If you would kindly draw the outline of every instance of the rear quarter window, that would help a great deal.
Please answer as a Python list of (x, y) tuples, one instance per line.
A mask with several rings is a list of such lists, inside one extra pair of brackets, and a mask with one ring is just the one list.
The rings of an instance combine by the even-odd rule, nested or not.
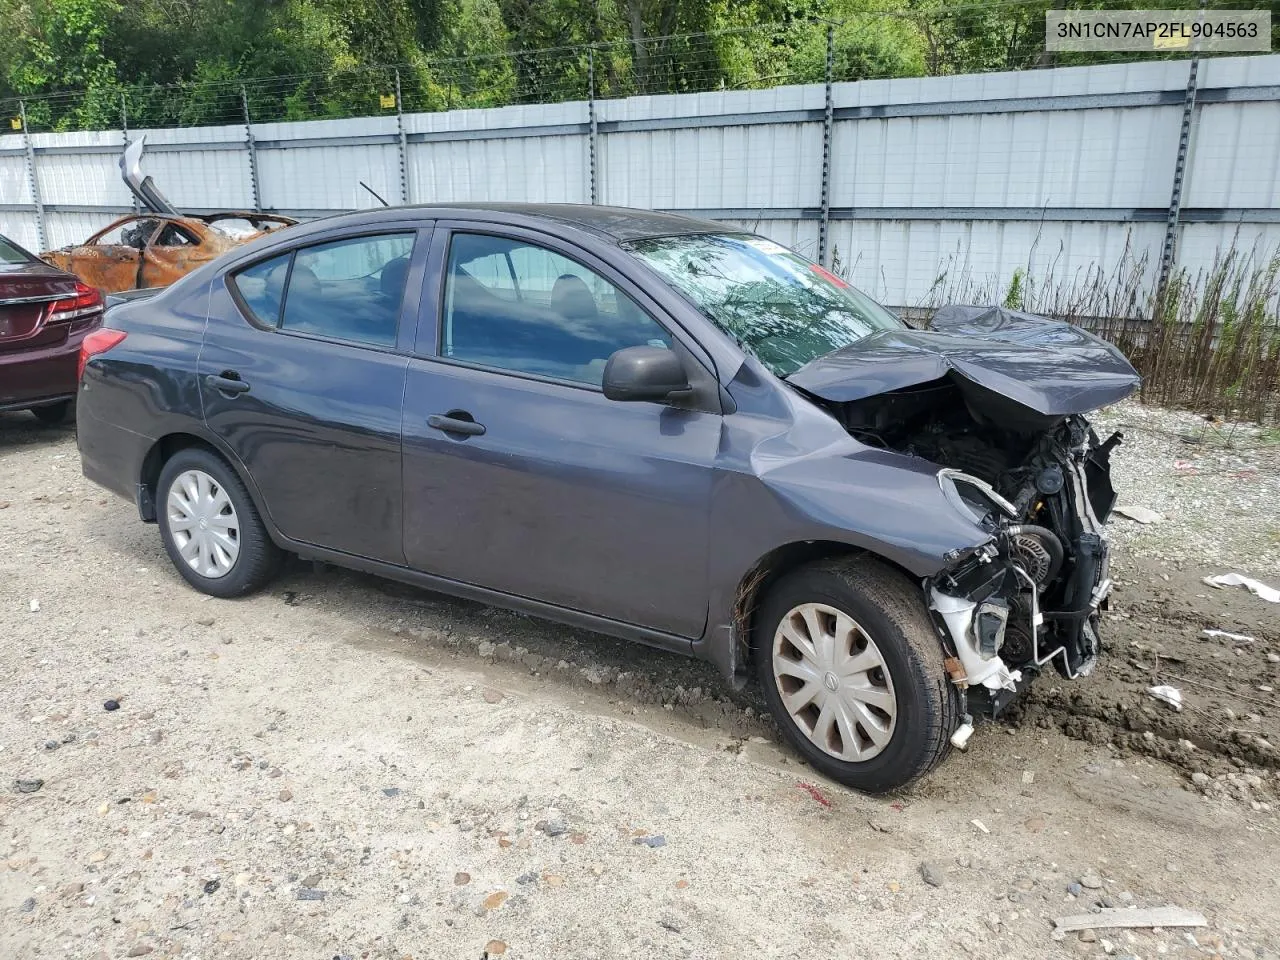
[(271, 328), (278, 327), (291, 252), (259, 263), (237, 273), (231, 277), (231, 283), (239, 297), (242, 306), (259, 325)]

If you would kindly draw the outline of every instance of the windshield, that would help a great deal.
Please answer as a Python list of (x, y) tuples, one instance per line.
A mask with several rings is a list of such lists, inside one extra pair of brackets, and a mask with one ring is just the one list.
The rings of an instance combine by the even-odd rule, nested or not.
[(658, 238), (633, 242), (629, 248), (720, 327), (780, 377), (786, 377), (815, 358), (851, 344), (879, 330), (903, 328), (900, 319), (828, 271), (769, 240), (749, 234), (705, 234)]

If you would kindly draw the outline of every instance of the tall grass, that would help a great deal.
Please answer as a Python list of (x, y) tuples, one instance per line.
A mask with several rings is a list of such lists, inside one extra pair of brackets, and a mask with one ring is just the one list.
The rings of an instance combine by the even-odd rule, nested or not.
[(1161, 296), (1158, 287), (1159, 264), (1127, 247), (1111, 271), (1095, 265), (1067, 277), (1055, 273), (1062, 251), (1041, 275), (1020, 267), (1004, 284), (990, 279), (976, 281), (955, 255), (945, 264), (926, 298), (912, 310), (925, 318), (940, 306), (951, 303), (1001, 304), (1009, 308), (1066, 320), (1090, 330), (1119, 346), (1143, 376), (1142, 400), (1261, 423), (1280, 422), (1280, 249), (1267, 253), (1234, 245), (1216, 255), (1212, 265), (1193, 274), (1185, 270), (1174, 271)]

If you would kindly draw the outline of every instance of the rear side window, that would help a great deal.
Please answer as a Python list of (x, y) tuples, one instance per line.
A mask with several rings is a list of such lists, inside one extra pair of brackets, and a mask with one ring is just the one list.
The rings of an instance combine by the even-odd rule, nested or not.
[(399, 317), (415, 235), (408, 233), (350, 239), (303, 248), (251, 266), (231, 278), (244, 308), (261, 325), (346, 341), (391, 347), (396, 342)]
[(412, 233), (345, 240), (297, 250), (289, 278), (281, 327), (332, 338), (387, 346), (395, 344), (401, 304), (414, 240)]

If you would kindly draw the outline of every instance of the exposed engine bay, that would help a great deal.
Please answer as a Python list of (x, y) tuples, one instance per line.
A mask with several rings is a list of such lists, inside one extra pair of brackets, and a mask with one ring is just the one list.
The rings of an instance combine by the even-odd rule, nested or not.
[(1104, 610), (1111, 583), (1108, 573), (1108, 547), (1104, 526), (1116, 499), (1110, 480), (1110, 452), (1122, 439), (1118, 432), (1101, 442), (1083, 415), (1043, 415), (966, 380), (950, 377), (838, 405), (846, 429), (859, 441), (926, 459), (940, 466), (939, 481), (948, 499), (992, 534), (991, 543), (952, 559), (952, 565), (925, 584), (929, 603), (947, 652), (951, 679), (977, 693), (986, 711), (997, 713), (1025, 682), (1050, 663), (1067, 679), (1089, 674), (1099, 654), (1099, 611)]

